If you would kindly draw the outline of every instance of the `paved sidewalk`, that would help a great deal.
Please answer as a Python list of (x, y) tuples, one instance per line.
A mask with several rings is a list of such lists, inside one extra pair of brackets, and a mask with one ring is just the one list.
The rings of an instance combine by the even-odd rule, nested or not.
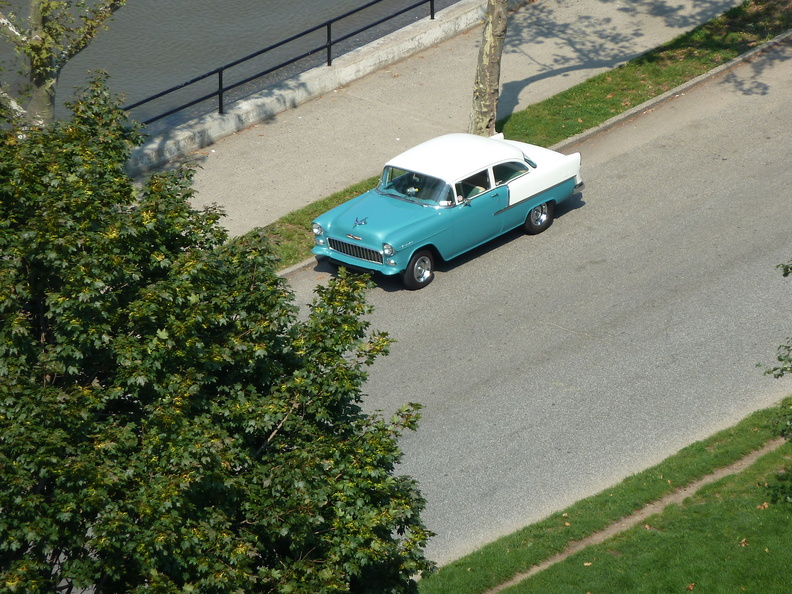
[[(466, 129), (482, 27), (478, 26), (327, 94), (221, 140), (191, 155), (200, 166), (195, 179), (196, 206), (219, 203), (228, 214), (223, 223), (233, 235), (270, 223), (289, 212), (379, 173), (384, 162), (404, 150), (433, 136)], [(741, 3), (736, 0), (637, 0), (622, 3), (609, 0), (539, 0), (512, 13), (502, 61), (500, 117), (560, 92), (600, 72), (612, 68), (703, 23)]]

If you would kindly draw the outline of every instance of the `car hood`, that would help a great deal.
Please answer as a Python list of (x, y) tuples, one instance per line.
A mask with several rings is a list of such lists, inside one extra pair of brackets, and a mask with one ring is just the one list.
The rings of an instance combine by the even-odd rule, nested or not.
[[(417, 224), (433, 217), (442, 216), (444, 209), (433, 206), (427, 206), (380, 194), (375, 190), (371, 190), (335, 208), (316, 219), (327, 235), (346, 240), (351, 239), (379, 249), (383, 242), (399, 242), (403, 230), (415, 228)], [(395, 245), (397, 249), (403, 246)]]

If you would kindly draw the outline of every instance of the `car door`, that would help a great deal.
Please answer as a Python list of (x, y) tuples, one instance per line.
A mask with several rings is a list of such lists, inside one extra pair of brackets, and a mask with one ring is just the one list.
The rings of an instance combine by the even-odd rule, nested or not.
[(509, 187), (508, 202), (509, 209), (502, 213), (502, 224), (504, 232), (520, 225), (524, 222), (527, 214), (527, 204), (520, 204), (535, 192), (535, 174), (526, 162), (514, 161), (508, 161), (492, 167), (494, 181), (498, 186), (503, 185)]
[(506, 186), (493, 187), (489, 170), (485, 169), (455, 184), (455, 190), (457, 198), (457, 204), (452, 210), (451, 214), (453, 218), (453, 255), (457, 255), (474, 247), (502, 233), (502, 217), (498, 214), (506, 208), (508, 201), (508, 190)]

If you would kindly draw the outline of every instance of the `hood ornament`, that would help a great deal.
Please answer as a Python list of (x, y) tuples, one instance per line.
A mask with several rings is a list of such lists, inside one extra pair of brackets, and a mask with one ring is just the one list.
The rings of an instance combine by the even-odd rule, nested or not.
[(367, 218), (369, 217), (366, 217), (361, 220), (360, 220), (356, 217), (353, 227), (354, 228), (358, 226), (366, 225), (367, 223)]

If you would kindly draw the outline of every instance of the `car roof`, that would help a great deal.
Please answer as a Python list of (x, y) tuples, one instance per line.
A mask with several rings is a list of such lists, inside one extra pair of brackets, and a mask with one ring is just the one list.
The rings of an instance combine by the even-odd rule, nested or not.
[(462, 133), (453, 133), (434, 138), (416, 146), (391, 159), (386, 165), (395, 167), (439, 178), (449, 183), (453, 183), (494, 164), (509, 160), (524, 160), (524, 155), (520, 149), (504, 140)]

